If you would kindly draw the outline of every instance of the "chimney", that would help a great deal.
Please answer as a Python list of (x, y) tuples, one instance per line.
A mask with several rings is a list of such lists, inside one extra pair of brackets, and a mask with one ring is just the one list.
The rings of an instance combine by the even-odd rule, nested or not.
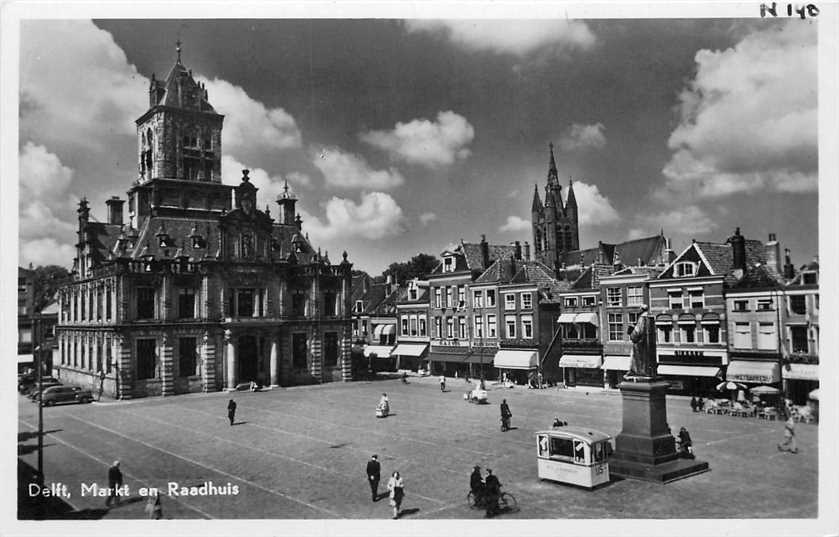
[(776, 238), (776, 233), (769, 233), (768, 240), (765, 244), (765, 253), (766, 265), (770, 271), (776, 275), (781, 275), (781, 267), (780, 246)]
[(482, 234), (481, 237), (480, 247), (481, 251), (482, 261), (483, 266), (482, 267), (485, 271), (489, 266), (489, 246), (487, 242), (484, 234)]
[(530, 259), (530, 246), (529, 244), (526, 240), (524, 243), (524, 259), (529, 261)]
[(514, 244), (515, 259), (517, 260), (521, 260), (522, 258), (522, 249), (520, 241), (515, 241)]
[(785, 280), (791, 280), (795, 277), (795, 272), (794, 267), (791, 260), (790, 250), (787, 248), (783, 250), (785, 255), (784, 259), (783, 276)]
[(510, 257), (510, 277), (514, 276), (516, 273), (516, 259), (513, 254)]
[(732, 269), (736, 270), (741, 270), (745, 271), (746, 265), (745, 238), (741, 235), (739, 226), (737, 227), (733, 236), (726, 240), (732, 245), (733, 263)]
[(110, 224), (123, 225), (123, 204), (126, 202), (117, 196), (114, 196), (105, 202), (108, 208), (108, 223)]

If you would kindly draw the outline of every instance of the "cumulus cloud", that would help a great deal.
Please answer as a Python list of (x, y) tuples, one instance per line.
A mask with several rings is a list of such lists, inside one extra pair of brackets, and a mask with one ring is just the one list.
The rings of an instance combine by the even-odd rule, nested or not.
[(211, 80), (203, 77), (196, 77), (206, 85), (210, 102), (218, 113), (226, 115), (222, 132), (222, 147), (224, 152), (239, 158), (244, 158), (243, 151), (247, 155), (257, 152), (265, 152), (302, 147), (302, 136), (294, 118), (282, 108), (270, 108), (249, 96), (243, 88), (221, 79), (216, 78)]
[(663, 226), (668, 233), (672, 232), (690, 237), (710, 231), (717, 227), (716, 222), (701, 208), (695, 205), (689, 205), (676, 209), (643, 216), (637, 218), (640, 228), (635, 228), (630, 231), (630, 239), (642, 236), (648, 236), (653, 233), (643, 230), (658, 230)]
[(700, 50), (695, 56), (696, 74), (680, 94), (678, 108), (680, 121), (667, 142), (673, 153), (669, 162), (664, 166), (665, 188), (657, 193), (658, 199), (666, 201), (690, 196), (712, 198), (736, 192), (754, 192), (767, 189), (785, 192), (811, 192), (817, 190), (817, 37), (815, 25), (788, 23), (754, 32), (727, 50)]
[(21, 22), (20, 79), (20, 95), (21, 103), (20, 120), (21, 140), (29, 139), (52, 147), (54, 141), (86, 151), (106, 149), (114, 135), (134, 136), (135, 131), (134, 121), (145, 109), (149, 81), (138, 73), (136, 67), (128, 63), (126, 55), (114, 41), (111, 34), (98, 28), (90, 20), (31, 20)]
[(564, 19), (542, 20), (437, 20), (411, 19), (405, 22), (408, 31), (436, 33), (444, 35), (453, 42), (469, 50), (488, 50), (500, 53), (507, 53), (522, 56), (551, 45), (563, 49), (590, 49), (596, 41), (594, 34), (584, 22)]
[(432, 212), (427, 212), (420, 215), (419, 217), (420, 223), (424, 226), (428, 225), (429, 223), (438, 219), (437, 214)]
[(75, 256), (75, 248), (64, 242), (59, 241), (54, 238), (48, 237), (34, 240), (21, 241), (19, 246), (20, 254), (20, 261), (22, 265), (26, 265), (31, 262), (34, 266), (53, 264), (68, 267)]
[(323, 173), (327, 185), (348, 189), (356, 188), (384, 190), (393, 188), (403, 184), (405, 180), (401, 173), (395, 168), (391, 167), (386, 170), (373, 170), (365, 159), (358, 155), (346, 152), (337, 147), (325, 147), (312, 153), (312, 163)]
[(509, 232), (527, 230), (531, 229), (531, 223), (529, 220), (525, 220), (517, 216), (508, 216), (505, 224), (499, 227), (499, 232)]
[(303, 210), (299, 211), (304, 221), (304, 230), (309, 233), (315, 241), (324, 240), (360, 238), (374, 240), (389, 236), (398, 235), (404, 231), (404, 219), (403, 210), (389, 194), (380, 192), (363, 193), (359, 202), (344, 198), (333, 197), (323, 204), (324, 218), (322, 219)]
[(359, 138), (366, 143), (388, 152), (393, 158), (433, 168), (452, 164), (456, 161), (465, 159), (472, 153), (466, 146), (474, 140), (475, 129), (464, 117), (452, 111), (440, 111), (435, 122), (425, 119), (415, 119), (407, 123), (398, 122), (393, 130), (376, 130), (360, 134)]
[[(74, 256), (74, 250), (71, 246), (75, 227), (73, 219), (73, 202), (75, 197), (68, 195), (68, 190), (72, 182), (74, 174), (73, 170), (62, 164), (61, 160), (43, 146), (28, 142), (20, 149), (19, 160), (20, 185), (18, 205), (19, 209), (19, 256), (22, 264), (32, 263), (36, 265), (44, 264), (46, 260), (67, 267)], [(67, 252), (71, 254), (58, 262), (54, 256), (59, 252)], [(44, 246), (48, 244), (55, 246), (52, 251)]]
[(579, 223), (581, 227), (589, 227), (615, 223), (619, 221), (620, 217), (609, 199), (599, 192), (598, 186), (580, 181), (573, 182), (573, 188), (579, 211)]
[(590, 149), (598, 149), (606, 146), (605, 128), (603, 124), (599, 123), (588, 125), (574, 123), (562, 135), (558, 143), (559, 148), (565, 151), (572, 151)]
[[(284, 192), (285, 180), (281, 175), (272, 175), (262, 168), (248, 166), (225, 154), (222, 158), (222, 183), (234, 186), (241, 184), (243, 175), (242, 170), (248, 169), (250, 182), (257, 188), (257, 204), (260, 209), (264, 209), (266, 205), (276, 214), (277, 207), (274, 201)], [(309, 179), (304, 174), (290, 173), (287, 177), (290, 192), (294, 193), (300, 184), (297, 180), (301, 178)]]

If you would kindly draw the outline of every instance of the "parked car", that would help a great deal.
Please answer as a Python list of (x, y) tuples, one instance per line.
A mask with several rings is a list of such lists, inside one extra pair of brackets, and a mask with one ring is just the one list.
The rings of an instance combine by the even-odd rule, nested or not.
[[(50, 387), (63, 385), (59, 380), (52, 377), (44, 377), (42, 380), (42, 389), (46, 389)], [(36, 383), (27, 390), (26, 394), (30, 399), (34, 399), (39, 393), (38, 384)]]
[[(47, 388), (40, 394), (40, 398), (43, 402), (43, 406), (52, 406), (56, 404), (71, 402), (85, 403), (89, 403), (93, 401), (93, 397), (91, 391), (77, 387), (60, 385), (62, 386), (54, 386)], [(38, 401), (39, 397), (35, 396), (34, 401)]]

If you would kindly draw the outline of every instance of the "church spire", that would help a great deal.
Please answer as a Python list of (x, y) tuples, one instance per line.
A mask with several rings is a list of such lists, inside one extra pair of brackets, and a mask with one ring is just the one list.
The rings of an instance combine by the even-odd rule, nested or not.
[(566, 211), (570, 206), (576, 208), (577, 204), (573, 188), (573, 183), (570, 177), (569, 180), (569, 184), (567, 197), (566, 204)]
[(179, 37), (176, 43), (177, 60), (176, 62), (177, 64), (181, 64), (181, 47), (182, 43)]
[(543, 207), (539, 194), (538, 185), (534, 185), (534, 192), (532, 206), (532, 212), (535, 213), (541, 212)]
[(558, 173), (553, 150), (554, 146), (552, 142), (549, 144), (550, 158), (549, 162), (548, 179), (548, 184), (554, 184), (558, 182)]

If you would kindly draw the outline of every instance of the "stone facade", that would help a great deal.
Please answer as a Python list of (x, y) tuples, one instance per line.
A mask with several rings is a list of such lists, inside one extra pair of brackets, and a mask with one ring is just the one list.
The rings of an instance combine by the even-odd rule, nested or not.
[(221, 185), (221, 117), (210, 106), (206, 90), (195, 81), (179, 59), (164, 82), (151, 80), (150, 109), (137, 120), (138, 152), (138, 177), (128, 192), (129, 222), (123, 223), (122, 199), (109, 199), (107, 222), (92, 220), (86, 199), (80, 202), (78, 212), (78, 241), (71, 282), (59, 291), (59, 363), (55, 367), (64, 382), (89, 387), (114, 397), (124, 398), (231, 389), (251, 380), (263, 385), (288, 385), (349, 380), (351, 266), (345, 252), (341, 263), (333, 264), (309, 243), (294, 210), (296, 199), (286, 190), (277, 200), (278, 220), (256, 207), (256, 190), (244, 169), (240, 186)]

